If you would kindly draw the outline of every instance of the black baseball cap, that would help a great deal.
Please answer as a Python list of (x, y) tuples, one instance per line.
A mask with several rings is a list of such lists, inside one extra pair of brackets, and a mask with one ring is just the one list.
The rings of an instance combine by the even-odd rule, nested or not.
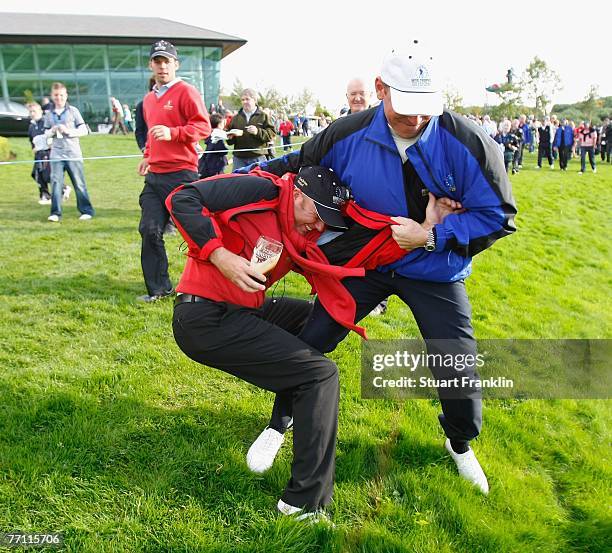
[(161, 39), (153, 43), (150, 50), (150, 60), (157, 56), (162, 56), (167, 58), (172, 59), (178, 60), (177, 50), (173, 44), (165, 40)]
[(342, 184), (340, 180), (331, 168), (320, 166), (308, 166), (300, 169), (294, 181), (295, 186), (314, 202), (317, 213), (323, 222), (329, 226), (341, 229), (347, 229), (348, 227), (341, 213), (341, 207), (350, 197), (350, 190)]

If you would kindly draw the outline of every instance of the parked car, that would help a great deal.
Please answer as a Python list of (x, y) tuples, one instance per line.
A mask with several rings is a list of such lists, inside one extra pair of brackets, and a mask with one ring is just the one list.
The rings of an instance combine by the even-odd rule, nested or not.
[(30, 119), (28, 110), (24, 105), (14, 102), (0, 99), (0, 136), (27, 136)]

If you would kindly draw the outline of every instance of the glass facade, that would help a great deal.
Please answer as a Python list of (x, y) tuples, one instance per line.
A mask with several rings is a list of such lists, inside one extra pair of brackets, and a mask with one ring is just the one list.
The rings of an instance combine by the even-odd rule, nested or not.
[[(67, 87), (70, 102), (80, 109), (87, 123), (95, 130), (95, 125), (110, 117), (110, 96), (114, 96), (132, 108), (139, 102), (147, 91), (150, 73), (148, 69), (149, 45), (28, 44), (0, 44), (0, 95), (8, 100), (24, 103), (30, 93), (37, 101), (50, 94), (50, 87), (53, 82), (61, 80)], [(179, 76), (199, 90), (207, 106), (218, 101), (220, 75), (221, 47), (178, 46), (180, 61)]]

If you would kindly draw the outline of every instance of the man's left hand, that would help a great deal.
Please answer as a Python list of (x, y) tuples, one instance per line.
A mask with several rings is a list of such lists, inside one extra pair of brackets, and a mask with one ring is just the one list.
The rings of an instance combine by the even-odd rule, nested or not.
[(245, 131), (251, 134), (256, 135), (258, 131), (257, 127), (254, 125), (249, 125), (245, 127)]
[(392, 236), (401, 248), (408, 250), (425, 246), (427, 239), (428, 232), (437, 224), (441, 224), (448, 215), (464, 213), (466, 211), (460, 202), (447, 197), (437, 198), (430, 192), (428, 204), (426, 210), (426, 218), (422, 225), (413, 220), (403, 217), (391, 217), (391, 219), (399, 224), (391, 226), (392, 230)]
[(466, 211), (460, 202), (447, 197), (437, 198), (430, 192), (428, 204), (426, 210), (426, 220), (424, 224), (428, 229), (431, 228), (437, 224), (441, 224), (448, 215), (464, 213)]
[(149, 131), (152, 137), (160, 141), (171, 141), (171, 135), (170, 128), (166, 126), (162, 125), (154, 125)]

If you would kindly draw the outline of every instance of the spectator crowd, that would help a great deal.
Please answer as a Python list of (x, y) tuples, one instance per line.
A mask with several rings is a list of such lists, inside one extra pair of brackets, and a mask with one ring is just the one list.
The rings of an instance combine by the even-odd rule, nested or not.
[[(292, 139), (299, 138), (307, 139), (323, 131), (333, 120), (330, 115), (315, 115), (280, 113), (258, 106), (258, 96), (255, 90), (247, 87), (241, 94), (241, 107), (238, 111), (226, 108), (221, 98), (209, 106), (212, 132), (204, 141), (205, 150), (197, 143), (198, 173), (201, 178), (222, 174), (228, 170), (228, 153), (233, 146), (232, 170), (276, 157), (275, 137), (279, 136), (283, 153), (293, 151)], [(537, 155), (536, 170), (547, 165), (552, 171), (558, 163), (559, 170), (567, 172), (569, 160), (576, 158), (580, 160), (580, 175), (585, 174), (587, 162), (593, 172), (597, 173), (597, 156), (602, 162), (609, 163), (612, 150), (612, 120), (607, 116), (597, 125), (588, 120), (574, 121), (551, 114), (543, 117), (521, 114), (514, 118), (505, 117), (499, 121), (494, 121), (489, 114), (479, 115), (464, 115), (497, 142), (508, 173), (513, 175), (522, 170), (526, 152)], [(53, 190), (51, 165), (49, 159), (55, 138), (57, 151), (59, 134), (50, 135), (51, 122), (65, 108), (57, 109), (52, 97), (43, 97), (41, 103), (33, 102), (27, 104), (31, 119), (29, 135), (35, 161), (32, 177), (38, 185), (39, 203), (44, 205), (52, 203)], [(109, 99), (110, 113), (106, 129), (109, 134), (134, 133), (139, 148), (144, 151), (148, 130), (142, 114), (142, 101), (133, 108), (112, 95)], [(349, 81), (346, 92), (347, 107), (341, 109), (337, 117), (345, 117), (376, 105), (370, 102), (371, 95), (364, 79), (354, 78)], [(52, 220), (59, 219), (61, 211), (59, 203), (70, 198), (71, 188), (61, 180), (61, 190), (57, 191)], [(77, 161), (78, 175), (72, 169), (67, 173), (77, 181), (85, 181)], [(75, 147), (79, 139), (76, 134), (71, 139)], [(152, 78), (149, 82), (149, 91), (155, 85)], [(77, 110), (67, 102), (72, 114)], [(54, 182), (59, 183), (59, 171)], [(78, 136), (85, 132), (79, 129)], [(83, 213), (91, 214), (88, 208)]]

